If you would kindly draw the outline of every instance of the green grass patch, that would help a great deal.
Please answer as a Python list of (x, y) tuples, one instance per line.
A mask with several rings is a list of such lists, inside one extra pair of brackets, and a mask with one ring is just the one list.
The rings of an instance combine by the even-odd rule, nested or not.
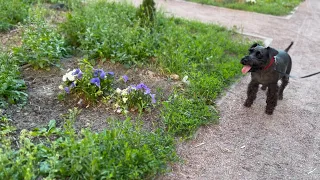
[(55, 121), (50, 121), (48, 127), (36, 129), (32, 131), (22, 130), (19, 139), (19, 149), (15, 150), (14, 145), (9, 140), (9, 132), (13, 130), (10, 126), (6, 118), (2, 118), (0, 122), (1, 128), (6, 130), (6, 133), (0, 133), (0, 148), (0, 178), (3, 179), (62, 179), (151, 179), (161, 172), (166, 171), (167, 163), (176, 160), (176, 157), (173, 138), (160, 129), (157, 129), (151, 132), (143, 130), (140, 125), (132, 123), (129, 119), (123, 122), (117, 121), (110, 121), (110, 129), (97, 133), (93, 132), (89, 129), (82, 129), (78, 134), (73, 126), (78, 111), (75, 109), (65, 116), (65, 122), (62, 129), (55, 127)]
[(199, 3), (229, 8), (242, 10), (261, 13), (266, 14), (276, 15), (278, 16), (287, 15), (297, 6), (298, 6), (301, 1), (302, 0), (256, 0), (256, 3), (252, 3), (240, 2), (236, 0), (188, 0), (190, 1)]
[(162, 104), (164, 104), (164, 108), (162, 112), (162, 116), (168, 132), (176, 136), (180, 136), (188, 138), (192, 137), (193, 134), (200, 126), (208, 124), (217, 122), (217, 112), (213, 108), (206, 105), (203, 100), (187, 98), (182, 95), (175, 95), (167, 101)]
[(20, 103), (22, 104), (26, 103), (27, 98), (27, 94), (23, 91), (27, 88), (26, 87), (24, 80), (21, 79), (20, 74), (19, 67), (16, 59), (14, 58), (10, 55), (6, 53), (1, 53), (0, 51), (0, 108), (8, 106), (10, 104)]

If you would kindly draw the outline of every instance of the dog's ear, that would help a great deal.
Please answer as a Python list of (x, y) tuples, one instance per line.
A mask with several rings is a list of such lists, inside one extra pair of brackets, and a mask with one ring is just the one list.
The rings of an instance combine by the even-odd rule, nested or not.
[(269, 47), (266, 48), (269, 55), (269, 57), (270, 59), (275, 56), (279, 53), (276, 49)]

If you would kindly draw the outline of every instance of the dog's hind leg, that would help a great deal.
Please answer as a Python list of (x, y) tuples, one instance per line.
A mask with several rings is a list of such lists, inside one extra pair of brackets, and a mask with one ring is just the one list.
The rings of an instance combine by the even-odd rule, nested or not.
[(281, 80), (282, 82), (279, 89), (278, 95), (278, 99), (281, 100), (283, 99), (283, 92), (286, 86), (288, 85), (289, 79), (288, 77), (283, 77)]
[(277, 106), (278, 94), (278, 84), (276, 83), (272, 83), (274, 84), (270, 84), (268, 85), (267, 98), (266, 102), (267, 104), (265, 113), (269, 115), (273, 114), (273, 112), (276, 106)]
[(253, 104), (253, 102), (256, 98), (257, 93), (259, 88), (259, 83), (254, 81), (251, 81), (248, 86), (247, 94), (247, 98), (244, 104), (244, 106), (249, 107)]

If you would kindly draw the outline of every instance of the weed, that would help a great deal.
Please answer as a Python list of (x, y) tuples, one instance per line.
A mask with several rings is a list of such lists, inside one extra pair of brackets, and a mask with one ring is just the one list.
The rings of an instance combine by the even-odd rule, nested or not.
[(173, 96), (167, 101), (163, 103), (164, 107), (162, 114), (167, 131), (177, 136), (181, 136), (183, 137), (190, 138), (197, 129), (201, 126), (209, 123), (216, 122), (217, 116), (216, 112), (208, 107), (202, 100), (198, 99), (193, 99), (187, 98), (182, 95)]
[(64, 38), (56, 31), (54, 27), (50, 27), (44, 20), (37, 20), (32, 24), (28, 25), (24, 28), (22, 38), (22, 43), (21, 47), (14, 48), (14, 54), (19, 60), (23, 64), (27, 63), (32, 65), (36, 68), (46, 68), (54, 65), (57, 66), (62, 58), (67, 55), (67, 48), (65, 44)]
[(4, 53), (0, 53), (0, 107), (5, 107), (9, 104), (13, 104), (18, 103), (25, 104), (27, 99), (27, 94), (23, 91), (27, 88), (26, 87), (24, 80), (21, 79), (18, 64), (17, 66), (17, 61), (9, 54)]

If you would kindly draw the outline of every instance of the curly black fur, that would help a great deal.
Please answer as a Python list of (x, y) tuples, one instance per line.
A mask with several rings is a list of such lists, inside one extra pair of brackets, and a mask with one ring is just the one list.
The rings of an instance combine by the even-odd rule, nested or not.
[[(267, 90), (267, 98), (266, 102), (267, 104), (266, 108), (265, 113), (271, 115), (277, 105), (277, 100), (283, 100), (283, 92), (289, 81), (289, 77), (283, 75), (278, 73), (277, 70), (286, 74), (290, 74), (291, 69), (292, 65), (291, 58), (287, 53), (293, 44), (293, 42), (283, 51), (279, 50), (279, 51), (269, 47), (265, 48), (257, 44), (252, 45), (249, 50), (249, 55), (245, 56), (240, 62), (244, 65), (252, 67), (249, 72), (251, 72), (251, 81), (248, 86), (247, 94), (247, 98), (243, 106), (250, 107), (256, 98), (260, 83), (262, 85), (261, 90)], [(280, 78), (282, 82), (279, 88), (277, 83)], [(275, 56), (276, 62), (272, 63), (271, 59)]]

